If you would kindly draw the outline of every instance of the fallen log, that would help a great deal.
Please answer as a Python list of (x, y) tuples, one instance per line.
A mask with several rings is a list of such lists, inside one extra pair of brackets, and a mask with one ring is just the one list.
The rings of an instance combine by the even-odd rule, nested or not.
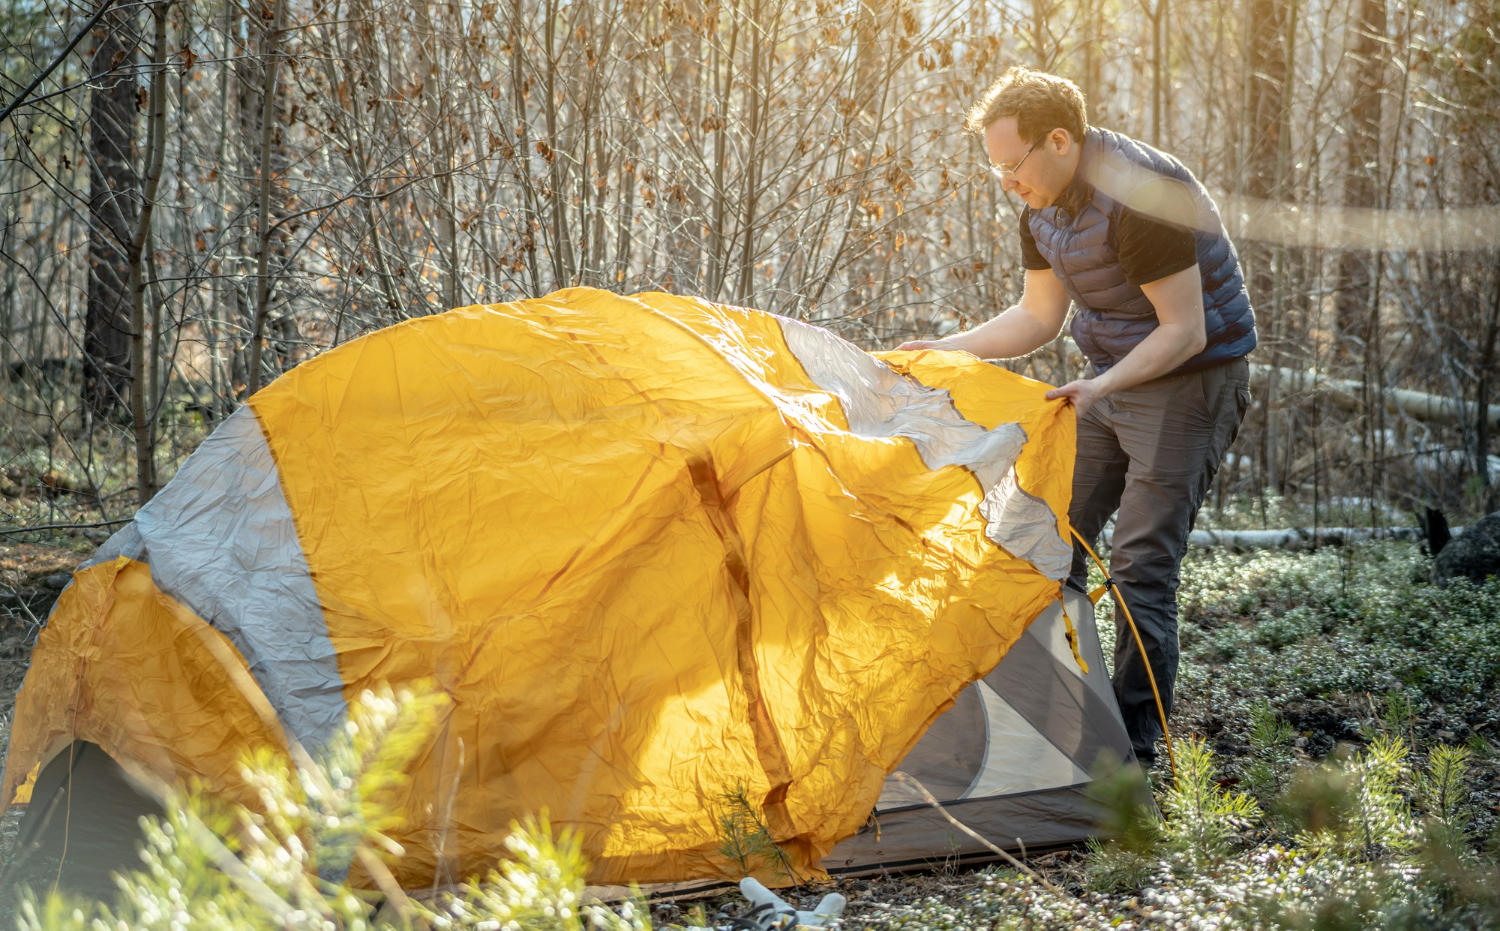
[[(1331, 401), (1344, 409), (1357, 412), (1362, 409), (1364, 384), (1356, 379), (1335, 378), (1313, 371), (1251, 363), (1249, 369), (1251, 386), (1263, 391), (1273, 378), (1282, 386), (1290, 385), (1293, 392), (1318, 391), (1326, 393)], [(1387, 409), (1422, 421), (1455, 425), (1474, 424), (1478, 413), (1478, 405), (1451, 397), (1410, 389), (1386, 387), (1385, 402)], [(1491, 428), (1500, 430), (1500, 404), (1488, 405), (1486, 416)], [(1071, 337), (1065, 337), (1063, 343), (1065, 352), (1080, 359), (1083, 355)]]
[[(1252, 388), (1263, 389), (1274, 379), (1286, 390), (1296, 392), (1321, 391), (1334, 403), (1348, 410), (1357, 411), (1363, 407), (1361, 397), (1365, 387), (1359, 380), (1335, 378), (1315, 372), (1253, 363), (1249, 366)], [(1427, 422), (1460, 425), (1474, 422), (1479, 412), (1477, 405), (1451, 397), (1409, 389), (1387, 387), (1383, 393), (1387, 410)], [(1500, 405), (1489, 405), (1486, 414), (1490, 427), (1500, 429)]]
[[(1423, 539), (1423, 531), (1417, 527), (1372, 528), (1360, 527), (1297, 527), (1291, 528), (1260, 530), (1194, 530), (1189, 537), (1189, 545), (1204, 547), (1218, 546), (1236, 550), (1279, 548), (1292, 550), (1315, 549), (1322, 546), (1336, 546), (1368, 540), (1386, 540), (1415, 541)], [(1112, 543), (1112, 529), (1106, 529), (1101, 535), (1101, 540), (1106, 546)], [(1450, 528), (1455, 537), (1463, 528)]]

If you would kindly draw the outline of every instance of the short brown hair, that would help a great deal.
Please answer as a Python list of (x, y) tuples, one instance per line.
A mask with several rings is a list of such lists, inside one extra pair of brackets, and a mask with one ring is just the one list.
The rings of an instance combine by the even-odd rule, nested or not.
[(1017, 133), (1026, 143), (1034, 143), (1057, 127), (1066, 129), (1075, 141), (1082, 141), (1087, 125), (1086, 106), (1083, 94), (1076, 84), (1065, 78), (1019, 66), (1012, 66), (997, 79), (967, 113), (965, 129), (976, 135), (982, 135), (986, 127), (1001, 117), (1014, 116), (1017, 120)]

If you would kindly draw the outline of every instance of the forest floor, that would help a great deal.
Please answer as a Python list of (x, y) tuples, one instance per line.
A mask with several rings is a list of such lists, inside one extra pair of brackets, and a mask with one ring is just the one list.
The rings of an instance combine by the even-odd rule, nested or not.
[[(1300, 552), (1192, 550), (1184, 566), (1180, 596), (1182, 660), (1172, 727), (1182, 774), (1176, 788), (1165, 770), (1152, 774), (1154, 797), (1168, 820), (1143, 819), (1123, 829), (1135, 840), (1029, 858), (1032, 878), (1003, 865), (856, 880), (787, 890), (783, 896), (804, 910), (833, 888), (849, 898), (845, 927), (908, 928), (1250, 927), (1359, 928), (1500, 927), (1500, 874), (1493, 859), (1500, 801), (1500, 579), (1478, 588), (1460, 582), (1444, 589), (1428, 582), (1431, 560), (1413, 544), (1384, 542)], [(659, 903), (654, 911), (659, 924), (690, 924), (745, 908), (732, 893), (709, 902)], [(1098, 621), (1107, 657), (1112, 649), (1112, 614), (1106, 601)], [(1119, 826), (1119, 796), (1100, 800)]]
[[(1430, 560), (1412, 544), (1384, 542), (1293, 553), (1193, 549), (1184, 565), (1181, 595), (1182, 664), (1172, 725), (1179, 759), (1190, 770), (1175, 795), (1167, 773), (1153, 775), (1156, 802), (1169, 816), (1165, 828), (1141, 827), (1115, 798), (1101, 798), (1139, 842), (1052, 853), (1027, 861), (1035, 877), (993, 867), (978, 870), (939, 865), (934, 871), (790, 889), (784, 897), (806, 909), (832, 889), (849, 898), (844, 927), (913, 928), (1227, 927), (1258, 923), (1277, 927), (1486, 927), (1500, 921), (1500, 883), (1485, 850), (1500, 813), (1500, 582), (1440, 588), (1427, 582)], [(71, 570), (98, 542), (94, 535), (46, 544), (0, 537), (0, 738), (7, 741), (13, 703), (41, 622)], [(652, 904), (657, 925), (723, 924), (745, 905), (736, 893)], [(1434, 765), (1457, 753), (1462, 759), (1448, 802), (1434, 801)], [(1447, 873), (1435, 879), (1433, 828), (1440, 823), (1455, 829)], [(1106, 601), (1098, 621), (1107, 656), (1111, 652), (1112, 617)], [(0, 820), (0, 857), (14, 843), (15, 819)], [(1381, 771), (1376, 756), (1395, 744), (1403, 756)], [(1182, 785), (1198, 793), (1195, 809), (1184, 812)], [(1225, 813), (1238, 795), (1254, 808)]]

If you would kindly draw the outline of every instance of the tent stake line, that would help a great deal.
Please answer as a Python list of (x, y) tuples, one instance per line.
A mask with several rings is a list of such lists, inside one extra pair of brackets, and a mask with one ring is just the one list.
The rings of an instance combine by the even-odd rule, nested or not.
[(1112, 590), (1130, 628), (1142, 658), (1152, 690), (1166, 743), (1168, 759), (1174, 785), (1178, 782), (1178, 777), (1173, 744), (1164, 707), (1154, 674), (1141, 637), (1127, 603), (1114, 580), (1092, 547), (1075, 529), (1070, 527), (1071, 534), (1083, 547), (1099, 568), (1105, 579), (1104, 585), (1089, 595), (1091, 600), (1096, 605), (1105, 589)]
[[(1048, 890), (1070, 904), (1074, 904), (1077, 900), (1064, 890), (1055, 885), (1012, 855), (955, 818), (926, 788), (918, 779), (902, 771), (898, 771), (892, 774), (899, 781), (916, 789), (930, 806), (951, 824), (978, 842), (993, 853), (1001, 857), (1019, 871), (1036, 880)], [(1026, 852), (1022, 845), (1023, 858)], [(1021, 843), (1019, 837), (1016, 842)]]

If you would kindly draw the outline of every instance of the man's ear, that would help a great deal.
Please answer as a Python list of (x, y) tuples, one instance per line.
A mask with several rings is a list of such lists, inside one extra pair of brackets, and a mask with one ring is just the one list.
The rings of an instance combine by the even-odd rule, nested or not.
[(1053, 130), (1050, 137), (1055, 148), (1059, 154), (1067, 154), (1077, 142), (1068, 130), (1059, 126)]

